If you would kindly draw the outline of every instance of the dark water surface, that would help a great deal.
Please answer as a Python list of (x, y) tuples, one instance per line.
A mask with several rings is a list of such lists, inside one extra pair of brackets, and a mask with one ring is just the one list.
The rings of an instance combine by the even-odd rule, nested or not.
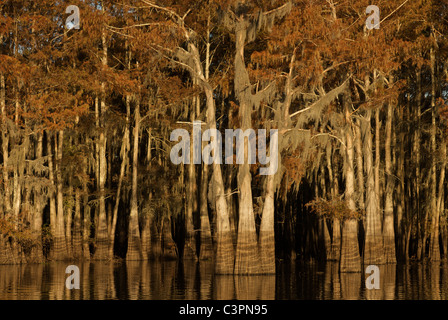
[(265, 300), (280, 299), (314, 299), (318, 300), (351, 299), (396, 299), (429, 300), (448, 299), (448, 265), (444, 264), (434, 266), (420, 264), (380, 266), (380, 289), (365, 289), (365, 279), (367, 275), (363, 273), (351, 274), (339, 274), (335, 263), (318, 264), (278, 264), (277, 275), (267, 276), (233, 276), (213, 275), (213, 263), (181, 263), (173, 262), (73, 263), (80, 268), (80, 289), (67, 289), (65, 285), (66, 279), (69, 275), (64, 272), (69, 263), (55, 263), (20, 265), (0, 265), (0, 300), (45, 300), (49, 299), (68, 300), (138, 299), (143, 300), (154, 299), (158, 300), (185, 299), (193, 300), (210, 299), (261, 299)]

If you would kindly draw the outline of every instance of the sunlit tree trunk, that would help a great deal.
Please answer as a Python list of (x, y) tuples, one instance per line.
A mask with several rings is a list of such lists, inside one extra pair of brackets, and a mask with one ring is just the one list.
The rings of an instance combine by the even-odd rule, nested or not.
[(64, 228), (64, 208), (63, 185), (63, 181), (61, 164), (62, 160), (63, 150), (63, 141), (64, 133), (61, 129), (58, 134), (55, 135), (55, 147), (57, 144), (57, 148), (55, 149), (56, 157), (56, 172), (57, 194), (56, 226), (55, 231), (54, 240), (55, 260), (63, 260), (69, 257), (67, 253), (67, 245)]
[[(144, 260), (152, 258), (151, 234), (152, 229), (151, 227), (153, 223), (153, 217), (151, 213), (147, 214), (146, 214), (142, 217), (141, 234), (142, 250), (143, 260)], [(151, 201), (151, 195), (150, 193), (149, 198)]]
[[(3, 201), (0, 205), (3, 205), (3, 210), (1, 218), (6, 218), (10, 215), (11, 205), (11, 197), (9, 183), (9, 166), (8, 162), (9, 154), (9, 136), (7, 126), (6, 101), (6, 95), (5, 78), (3, 73), (0, 73), (0, 97), (1, 119), (1, 129), (2, 151), (3, 166), (2, 169), (3, 191), (4, 193), (2, 197)], [(8, 245), (5, 238), (0, 234), (0, 263), (8, 263)]]
[[(32, 232), (34, 237), (35, 245), (32, 249), (30, 256), (30, 260), (38, 263), (43, 262), (42, 240), (41, 235), (42, 231), (43, 213), (43, 196), (36, 190), (34, 193), (34, 201), (35, 207), (33, 211), (32, 226)], [(41, 159), (43, 154), (43, 133), (37, 133), (36, 159)]]
[(407, 260), (407, 256), (405, 254), (407, 229), (410, 225), (407, 213), (405, 210), (406, 206), (405, 191), (405, 179), (407, 179), (404, 169), (405, 157), (404, 153), (405, 147), (410, 140), (405, 133), (405, 129), (409, 128), (409, 124), (405, 124), (405, 119), (409, 118), (407, 122), (409, 123), (410, 107), (411, 99), (408, 95), (407, 102), (406, 114), (403, 108), (398, 107), (397, 113), (399, 126), (394, 135), (397, 161), (396, 169), (397, 175), (397, 189), (395, 195), (396, 202), (397, 222), (396, 237), (397, 241), (396, 254), (397, 259), (403, 259)]
[[(265, 199), (262, 213), (262, 217), (259, 234), (259, 242), (261, 265), (261, 272), (264, 274), (275, 274), (275, 244), (274, 221), (274, 214), (275, 208), (274, 204), (275, 186), (275, 174), (273, 173), (267, 176), (267, 182)], [(278, 150), (278, 139), (271, 138), (270, 145), (275, 144), (271, 150)], [(271, 154), (271, 161), (277, 161), (277, 156)]]
[[(358, 222), (352, 218), (348, 218), (343, 223), (342, 238), (340, 264), (340, 272), (361, 272), (361, 260), (359, 255), (358, 232)], [(344, 112), (346, 124), (345, 135), (346, 145), (345, 184), (346, 182), (345, 194), (345, 198), (347, 202), (347, 205), (350, 210), (355, 211), (356, 207), (353, 197), (355, 185), (355, 179), (353, 167), (354, 156), (352, 130), (352, 122), (350, 118), (350, 113), (346, 97), (343, 102), (344, 106)]]
[(138, 222), (138, 200), (137, 196), (138, 180), (138, 159), (139, 137), (140, 119), (139, 102), (137, 102), (135, 107), (134, 120), (135, 122), (133, 136), (133, 148), (132, 171), (132, 186), (131, 195), (130, 212), (128, 232), (128, 248), (126, 256), (126, 260), (141, 260), (144, 258), (142, 253), (140, 232)]
[(414, 204), (416, 212), (417, 219), (417, 260), (421, 260), (423, 253), (423, 234), (421, 226), (421, 221), (423, 218), (422, 211), (420, 207), (420, 183), (421, 179), (420, 176), (420, 150), (421, 146), (420, 141), (421, 133), (420, 129), (421, 127), (420, 123), (421, 115), (422, 92), (421, 81), (421, 70), (417, 70), (417, 78), (416, 109), (415, 117), (416, 129), (414, 132), (414, 139), (413, 152), (415, 155), (415, 175), (413, 183), (415, 191), (414, 198)]
[(70, 257), (74, 256), (73, 255), (72, 233), (73, 211), (74, 199), (73, 194), (72, 179), (70, 176), (68, 180), (69, 187), (68, 188), (68, 193), (66, 199), (66, 210), (65, 208), (66, 214), (65, 225), (66, 225), (65, 229), (67, 248), (67, 252)]
[[(379, 164), (380, 159), (379, 138), (379, 129), (380, 125), (379, 120), (379, 108), (375, 112), (375, 143), (376, 147), (375, 154), (375, 166), (373, 166), (372, 132), (371, 121), (371, 110), (366, 110), (365, 123), (365, 139), (364, 154), (365, 168), (367, 176), (366, 193), (366, 226), (364, 252), (364, 263), (368, 265), (371, 264), (380, 264), (384, 263), (383, 240), (381, 226), (379, 195), (380, 190), (379, 185)], [(365, 87), (366, 93), (369, 86), (369, 80), (366, 76)]]
[[(105, 187), (107, 176), (107, 172), (106, 145), (107, 141), (106, 137), (105, 118), (107, 109), (106, 100), (106, 85), (104, 81), (101, 84), (101, 99), (100, 108), (99, 129), (98, 154), (99, 158), (98, 162), (99, 168), (98, 172), (99, 200), (99, 209), (97, 227), (95, 237), (96, 248), (94, 258), (97, 260), (104, 260), (109, 258), (108, 256), (109, 244), (106, 212)], [(108, 53), (106, 34), (105, 28), (103, 28), (101, 37), (102, 41), (102, 51), (101, 64), (104, 70), (107, 67)], [(104, 3), (102, 9), (104, 13)]]
[[(227, 200), (225, 198), (225, 190), (222, 176), (221, 165), (215, 161), (214, 161), (212, 165), (213, 170), (211, 180), (212, 178), (212, 184), (217, 219), (216, 242), (215, 271), (218, 274), (229, 274), (233, 273), (234, 263), (234, 250), (232, 242), (232, 238), (229, 215), (227, 204)], [(216, 129), (215, 107), (212, 89), (208, 87), (205, 89), (207, 108), (207, 127), (211, 129)]]
[[(142, 218), (141, 236), (142, 246), (142, 252), (144, 260), (153, 258), (152, 236), (154, 220), (155, 220), (155, 215), (151, 212), (149, 213), (145, 213)], [(151, 127), (147, 132), (148, 136), (147, 147), (146, 162), (149, 167), (151, 165), (152, 155), (151, 150), (152, 136), (152, 132)], [(152, 190), (148, 190), (148, 201), (151, 202), (153, 194)]]
[(355, 137), (354, 146), (355, 144), (356, 160), (356, 170), (357, 184), (359, 196), (358, 203), (360, 208), (365, 208), (364, 194), (365, 190), (364, 185), (363, 157), (362, 143), (361, 122), (359, 119), (354, 125)]
[(3, 73), (0, 73), (0, 102), (2, 122), (2, 131), (1, 135), (2, 143), (2, 147), (3, 167), (2, 174), (4, 189), (4, 207), (7, 214), (11, 209), (11, 197), (9, 185), (9, 171), (8, 167), (9, 151), (9, 136), (7, 126), (6, 101), (6, 93), (5, 78)]
[(391, 147), (392, 134), (393, 110), (392, 103), (387, 103), (387, 114), (385, 131), (385, 163), (386, 185), (383, 229), (384, 251), (385, 263), (396, 263), (395, 243), (394, 220), (394, 214), (393, 199), (395, 187), (394, 181), (395, 179), (392, 172)]
[[(88, 203), (88, 191), (87, 182), (84, 180), (82, 185), (83, 191), (83, 211), (82, 234), (82, 240), (83, 260), (90, 260), (90, 253), (89, 242), (90, 238), (91, 216), (91, 212), (90, 207)], [(88, 160), (83, 158), (82, 167), (83, 165), (83, 170), (86, 175), (87, 172), (87, 166)]]
[[(187, 204), (186, 202), (185, 225), (185, 242), (184, 247), (183, 258), (189, 260), (197, 260), (197, 256), (196, 241), (194, 227), (193, 215), (197, 210), (197, 187), (196, 178), (195, 161), (193, 160), (194, 154), (193, 148), (190, 148), (190, 157), (191, 161), (187, 166), (188, 175), (187, 180), (186, 196)], [(192, 101), (191, 122), (195, 121), (195, 111), (198, 97), (193, 97)], [(193, 79), (193, 85), (197, 82), (196, 78)], [(192, 130), (193, 132), (193, 125)]]
[(381, 106), (374, 111), (375, 115), (375, 153), (374, 176), (374, 187), (376, 198), (377, 213), (380, 224), (381, 229), (382, 213), (381, 209), (382, 207), (382, 199), (380, 175), (380, 166), (381, 162), (380, 159), (381, 152), (380, 139), (380, 135), (381, 123), (380, 118)]
[[(436, 208), (439, 219), (436, 219), (434, 222), (436, 226), (433, 228), (434, 234), (430, 237), (439, 237), (440, 229), (439, 231), (440, 225), (440, 220), (439, 222), (440, 216), (444, 210), (444, 205), (443, 201), (445, 192), (444, 191), (445, 178), (446, 170), (446, 142), (442, 142), (440, 146), (440, 158), (442, 159), (441, 164), (439, 179), (438, 187), (437, 204)], [(442, 239), (445, 238), (445, 234), (442, 231)], [(435, 247), (430, 249), (434, 251), (438, 250)], [(437, 255), (436, 251), (432, 256)], [(439, 258), (440, 256), (440, 250), (439, 252)], [(445, 243), (442, 243), (442, 247), (443, 245)]]
[[(332, 226), (332, 232), (330, 253), (328, 259), (328, 260), (332, 260), (339, 261), (340, 257), (341, 241), (340, 225), (340, 221), (338, 218), (334, 218), (331, 220)], [(327, 155), (326, 159), (327, 163), (327, 169), (329, 174), (331, 198), (334, 199), (338, 196), (339, 192), (339, 188), (337, 172), (338, 168), (335, 170), (333, 170), (334, 162), (333, 164), (334, 158), (332, 155), (332, 148), (327, 148)]]
[[(238, 234), (235, 261), (235, 274), (256, 274), (261, 272), (259, 251), (257, 243), (257, 237), (256, 233), (252, 199), (251, 176), (249, 162), (249, 139), (244, 144), (244, 163), (239, 165), (237, 178), (239, 191), (239, 215)], [(251, 129), (251, 120), (252, 108), (247, 96), (251, 95), (249, 90), (250, 86), (247, 82), (248, 78), (244, 60), (244, 50), (246, 38), (247, 27), (248, 21), (243, 20), (237, 23), (235, 38), (236, 50), (235, 59), (235, 92), (239, 102), (239, 107), (241, 123), (241, 129), (244, 133), (247, 129)]]
[(439, 212), (437, 206), (437, 172), (436, 163), (437, 159), (436, 150), (436, 132), (437, 128), (436, 123), (436, 108), (435, 97), (436, 93), (435, 62), (436, 64), (434, 48), (431, 48), (430, 54), (431, 64), (431, 127), (430, 132), (431, 154), (431, 168), (430, 197), (430, 210), (428, 214), (431, 218), (431, 227), (430, 249), (429, 256), (432, 261), (440, 261), (439, 236)]
[(75, 204), (73, 224), (73, 241), (72, 239), (73, 247), (73, 257), (76, 259), (82, 259), (82, 231), (81, 225), (82, 227), (81, 214), (81, 191), (79, 187), (75, 187), (75, 194), (74, 198)]

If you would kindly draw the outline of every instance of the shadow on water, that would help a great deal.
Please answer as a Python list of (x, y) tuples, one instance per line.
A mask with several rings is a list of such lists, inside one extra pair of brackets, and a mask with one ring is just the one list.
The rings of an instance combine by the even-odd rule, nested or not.
[(361, 299), (382, 299), (431, 300), (448, 299), (448, 264), (434, 265), (415, 264), (405, 265), (380, 265), (380, 289), (366, 289), (365, 281), (369, 274), (359, 273), (340, 274), (336, 263), (315, 264), (311, 263), (279, 263), (276, 275), (250, 276), (214, 275), (212, 262), (203, 262), (195, 263), (171, 261), (149, 261), (151, 262), (93, 263), (76, 263), (80, 271), (80, 289), (67, 289), (65, 283), (68, 276), (65, 272), (68, 263), (56, 263), (21, 265), (0, 265), (0, 300), (22, 299), (27, 300), (102, 300), (106, 299), (141, 300), (228, 300), (232, 299), (245, 300), (266, 300), (281, 299), (285, 300), (308, 299), (318, 300)]

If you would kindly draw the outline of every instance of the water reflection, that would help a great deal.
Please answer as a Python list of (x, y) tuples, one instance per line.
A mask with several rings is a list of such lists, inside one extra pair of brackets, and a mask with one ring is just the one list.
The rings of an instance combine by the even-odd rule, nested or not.
[(0, 300), (22, 299), (29, 300), (99, 300), (110, 299), (199, 300), (219, 300), (242, 299), (246, 300), (301, 299), (335, 300), (344, 299), (365, 299), (370, 300), (387, 299), (428, 299), (433, 300), (448, 299), (448, 264), (424, 265), (420, 264), (402, 265), (380, 265), (380, 289), (365, 289), (365, 281), (368, 274), (358, 273), (339, 274), (337, 263), (317, 264), (313, 263), (303, 264), (278, 264), (277, 275), (267, 276), (243, 276), (213, 275), (213, 264), (209, 262), (189, 263), (180, 263), (175, 261), (155, 262), (91, 263), (76, 263), (80, 270), (80, 290), (70, 290), (65, 287), (65, 282), (68, 275), (64, 272), (69, 263), (54, 263), (14, 266), (0, 265)]

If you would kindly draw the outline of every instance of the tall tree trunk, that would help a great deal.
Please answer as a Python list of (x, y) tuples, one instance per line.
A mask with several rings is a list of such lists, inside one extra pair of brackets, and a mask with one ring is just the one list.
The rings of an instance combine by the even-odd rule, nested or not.
[(420, 206), (420, 180), (421, 182), (420, 173), (420, 140), (421, 134), (420, 130), (421, 126), (420, 122), (421, 114), (422, 93), (421, 82), (421, 70), (417, 70), (417, 91), (416, 98), (417, 102), (416, 104), (415, 125), (416, 129), (414, 132), (414, 139), (413, 152), (415, 155), (415, 175), (413, 183), (415, 190), (414, 201), (415, 199), (415, 206), (417, 221), (417, 260), (421, 260), (423, 256), (423, 249), (424, 245), (423, 238), (423, 234), (421, 226), (421, 220), (423, 217), (422, 212)]
[(83, 258), (82, 251), (82, 232), (81, 225), (82, 227), (81, 216), (81, 191), (77, 186), (75, 189), (75, 194), (74, 199), (75, 203), (75, 207), (73, 223), (73, 241), (72, 239), (73, 247), (73, 256), (77, 261)]
[[(396, 193), (396, 198), (397, 206), (396, 204), (397, 220), (397, 234), (398, 244), (397, 248), (398, 252), (396, 257), (400, 259), (404, 258), (407, 262), (408, 257), (404, 254), (406, 245), (406, 233), (408, 227), (410, 228), (409, 218), (405, 210), (406, 203), (405, 194), (405, 173), (404, 169), (405, 159), (404, 148), (406, 135), (402, 124), (401, 130), (395, 134), (395, 144), (398, 148), (397, 161), (397, 169), (398, 187)], [(403, 110), (401, 107), (399, 110), (399, 121), (404, 122), (404, 117)]]
[(375, 110), (375, 154), (374, 177), (374, 185), (376, 198), (377, 212), (379, 216), (380, 222), (381, 227), (382, 216), (381, 218), (382, 212), (382, 199), (380, 173), (380, 163), (381, 165), (380, 157), (381, 153), (380, 144), (380, 134), (381, 124), (380, 117), (381, 107)]
[[(213, 169), (211, 185), (213, 189), (213, 201), (215, 204), (216, 213), (217, 217), (216, 244), (215, 272), (219, 274), (229, 274), (233, 273), (234, 263), (234, 251), (232, 243), (232, 238), (229, 219), (229, 214), (225, 197), (225, 191), (221, 168), (221, 165), (214, 160), (212, 165)], [(207, 129), (216, 130), (216, 110), (213, 89), (205, 76), (203, 71), (199, 51), (191, 41), (188, 46), (189, 57), (188, 62), (192, 64), (192, 77), (197, 77), (199, 84), (205, 92), (206, 100), (206, 113)]]
[[(145, 214), (142, 218), (141, 230), (141, 234), (142, 250), (143, 260), (146, 260), (152, 258), (151, 234), (152, 229), (151, 227), (153, 223), (153, 217), (151, 213), (147, 214)], [(151, 200), (152, 194), (150, 192), (149, 197), (150, 202)]]
[(362, 141), (361, 124), (361, 120), (359, 120), (354, 124), (355, 138), (354, 145), (355, 143), (356, 160), (357, 186), (359, 189), (358, 191), (359, 195), (358, 200), (358, 204), (360, 208), (365, 208), (364, 194), (365, 190), (364, 185), (364, 181), (363, 160)]
[[(107, 109), (106, 100), (106, 86), (105, 82), (101, 82), (101, 102), (100, 106), (99, 133), (99, 138), (98, 147), (99, 153), (99, 175), (98, 179), (99, 191), (99, 205), (98, 222), (96, 232), (96, 248), (94, 258), (97, 260), (103, 260), (108, 259), (109, 249), (108, 229), (107, 222), (105, 196), (105, 187), (107, 176), (107, 162), (106, 155), (107, 141), (106, 137), (105, 118)], [(101, 61), (103, 69), (107, 68), (108, 55), (108, 51), (105, 27), (103, 27), (101, 39), (102, 39), (102, 56)], [(104, 3), (102, 7), (103, 13), (105, 10)]]
[[(83, 260), (90, 260), (90, 253), (89, 242), (90, 238), (91, 216), (91, 212), (90, 207), (88, 203), (88, 191), (87, 182), (83, 180), (83, 213), (82, 236), (82, 240)], [(88, 175), (87, 174), (88, 160), (84, 158), (82, 163), (84, 174)]]
[[(275, 274), (275, 244), (274, 221), (274, 214), (275, 208), (274, 204), (275, 184), (275, 179), (276, 175), (273, 172), (267, 176), (267, 182), (265, 200), (263, 208), (262, 216), (259, 234), (259, 245), (261, 264), (261, 272), (264, 274)], [(270, 137), (270, 150), (276, 152), (278, 149), (278, 140), (279, 138), (276, 132), (275, 135)], [(278, 161), (278, 155), (270, 153), (270, 161)]]
[[(332, 223), (332, 233), (330, 253), (328, 260), (340, 261), (341, 237), (341, 231), (340, 220), (337, 218), (333, 218)], [(339, 193), (339, 188), (337, 170), (339, 169), (333, 170), (334, 161), (331, 160), (335, 158), (332, 156), (332, 148), (327, 148), (327, 169), (329, 173), (330, 184), (331, 188), (331, 198), (335, 200)]]
[[(34, 262), (39, 263), (43, 262), (42, 239), (41, 235), (42, 233), (43, 211), (43, 197), (39, 191), (35, 189), (34, 196), (34, 201), (35, 207), (33, 211), (32, 227), (31, 227), (35, 243), (35, 245), (32, 249), (30, 256), (30, 261)], [(41, 159), (43, 154), (43, 133), (37, 133), (36, 159)]]
[[(366, 201), (366, 228), (365, 235), (364, 258), (364, 263), (368, 265), (371, 264), (380, 264), (384, 263), (383, 239), (382, 237), (379, 195), (380, 190), (379, 183), (379, 164), (380, 166), (379, 131), (380, 126), (379, 117), (379, 108), (375, 112), (375, 143), (376, 147), (375, 154), (375, 166), (373, 166), (373, 160), (371, 116), (371, 110), (366, 110), (365, 127), (365, 147), (364, 151), (365, 165), (367, 176)], [(369, 80), (366, 78), (365, 88), (369, 88)]]
[(61, 129), (55, 137), (55, 147), (57, 144), (57, 148), (55, 149), (56, 157), (56, 171), (57, 193), (57, 201), (56, 224), (55, 233), (54, 240), (55, 260), (63, 260), (69, 257), (67, 254), (67, 246), (65, 234), (64, 229), (64, 209), (63, 186), (63, 181), (61, 164), (62, 160), (63, 148), (63, 141), (64, 133)]
[[(341, 251), (340, 264), (340, 272), (361, 272), (361, 260), (359, 255), (358, 232), (358, 223), (354, 218), (349, 218), (344, 221), (343, 225)], [(344, 110), (346, 125), (345, 133), (346, 147), (346, 151), (345, 178), (346, 182), (345, 197), (349, 209), (355, 211), (356, 207), (353, 197), (354, 193), (355, 181), (353, 166), (354, 156), (352, 132), (352, 122), (350, 118), (350, 113), (347, 99), (344, 94)]]
[[(244, 159), (243, 164), (240, 164), (237, 177), (239, 192), (239, 215), (238, 234), (235, 261), (234, 274), (256, 274), (261, 272), (260, 261), (254, 217), (252, 195), (250, 166), (249, 165), (249, 137), (247, 143), (244, 143)], [(241, 121), (241, 130), (244, 132), (252, 127), (251, 123), (252, 107), (247, 95), (251, 96), (249, 81), (244, 61), (244, 51), (247, 27), (247, 22), (243, 20), (237, 23), (235, 38), (236, 50), (235, 59), (235, 79), (239, 79), (235, 83), (235, 93), (239, 102), (239, 114)]]
[(73, 249), (72, 236), (73, 208), (74, 203), (73, 192), (73, 186), (71, 177), (70, 176), (68, 183), (68, 192), (67, 196), (68, 200), (66, 206), (66, 219), (65, 223), (66, 225), (65, 229), (67, 248), (67, 252), (70, 257), (73, 257)]
[(209, 260), (213, 258), (213, 247), (208, 210), (207, 196), (208, 186), (208, 167), (205, 163), (202, 167), (201, 183), (200, 198), (200, 245), (199, 260)]
[(115, 203), (112, 216), (112, 220), (110, 228), (109, 239), (109, 257), (113, 259), (114, 253), (115, 235), (118, 216), (119, 204), (121, 196), (121, 190), (125, 173), (126, 165), (128, 162), (128, 149), (130, 144), (129, 137), (130, 106), (130, 97), (128, 94), (126, 97), (126, 107), (127, 111), (126, 116), (126, 122), (124, 130), (124, 135), (122, 141), (121, 149), (120, 153), (122, 158), (118, 183), (116, 195)]
[[(13, 137), (13, 145), (17, 148), (20, 153), (20, 155), (15, 161), (13, 168), (13, 198), (12, 211), (15, 231), (18, 231), (19, 215), (21, 210), (22, 194), (22, 186), (20, 181), (23, 165), (25, 158), (23, 147), (24, 147), (24, 142), (22, 142), (22, 145), (19, 145), (21, 138), (21, 133), (17, 136)], [(19, 80), (17, 77), (16, 86), (14, 87), (15, 97), (15, 130), (20, 132), (19, 119), (20, 102), (19, 101)], [(15, 261), (18, 263), (20, 262), (20, 249), (16, 239), (13, 239), (11, 246), (12, 253)], [(15, 42), (17, 48), (17, 30)]]
[(131, 195), (130, 212), (128, 232), (128, 248), (126, 258), (126, 260), (141, 260), (144, 258), (142, 253), (140, 233), (139, 229), (138, 220), (138, 201), (137, 197), (138, 179), (138, 162), (139, 134), (140, 120), (139, 101), (137, 101), (135, 109), (134, 118), (135, 123), (133, 135), (133, 149), (132, 172), (132, 188)]
[(387, 103), (387, 115), (385, 131), (385, 170), (387, 183), (386, 188), (384, 212), (383, 234), (385, 263), (396, 263), (395, 243), (394, 220), (394, 209), (393, 204), (394, 188), (394, 180), (395, 178), (392, 174), (391, 148), (393, 112), (392, 103)]
[(7, 125), (6, 102), (6, 93), (5, 78), (3, 73), (0, 73), (0, 102), (2, 122), (2, 131), (1, 135), (2, 143), (2, 147), (3, 167), (2, 174), (4, 189), (4, 207), (7, 215), (11, 209), (11, 197), (9, 183), (9, 165), (8, 161), (9, 157), (9, 137)]
[(47, 130), (47, 147), (48, 159), (49, 177), (50, 183), (53, 188), (49, 192), (49, 205), (50, 227), (50, 231), (53, 241), (51, 250), (49, 255), (50, 259), (54, 258), (55, 247), (56, 223), (56, 202), (55, 195), (56, 185), (54, 175), (53, 153), (52, 148), (52, 134)]
[(440, 261), (439, 236), (439, 212), (437, 209), (437, 173), (436, 162), (437, 158), (436, 151), (436, 108), (435, 97), (436, 93), (435, 62), (436, 64), (434, 48), (431, 48), (430, 54), (431, 64), (431, 81), (432, 79), (431, 88), (431, 128), (430, 133), (431, 153), (431, 157), (430, 202), (430, 210), (428, 214), (431, 218), (431, 231), (430, 246), (431, 244), (429, 255), (431, 261)]
[[(229, 213), (225, 196), (225, 189), (222, 176), (221, 165), (215, 160), (212, 165), (213, 170), (212, 177), (212, 183), (217, 223), (216, 238), (215, 274), (232, 274), (234, 270), (234, 252), (230, 223)], [(216, 129), (215, 108), (213, 93), (211, 88), (206, 88), (207, 118), (207, 127), (211, 129)]]
[[(442, 142), (440, 148), (440, 158), (442, 159), (441, 163), (441, 167), (440, 171), (438, 188), (437, 205), (436, 210), (438, 218), (434, 219), (434, 223), (435, 225), (433, 229), (433, 234), (431, 235), (432, 239), (435, 238), (439, 238), (440, 218), (441, 213), (444, 211), (444, 186), (445, 182), (446, 164), (446, 142)], [(430, 242), (436, 246), (431, 248), (433, 252), (430, 257), (437, 256), (437, 245), (432, 241)], [(442, 232), (442, 238), (445, 238), (445, 236)], [(439, 260), (440, 258), (440, 248), (439, 250)], [(443, 242), (442, 245), (443, 248)], [(446, 251), (443, 252), (446, 253)], [(438, 260), (433, 260), (436, 261)]]
[(107, 232), (106, 211), (105, 200), (105, 185), (107, 172), (106, 151), (106, 140), (104, 131), (104, 127), (101, 127), (99, 137), (99, 208), (95, 242), (96, 248), (94, 256), (94, 260), (103, 260), (107, 259), (107, 249), (108, 245)]
[[(184, 247), (183, 258), (189, 260), (197, 260), (196, 238), (195, 236), (193, 215), (197, 210), (197, 188), (195, 166), (196, 161), (193, 160), (194, 152), (193, 148), (190, 148), (190, 156), (191, 162), (187, 165), (188, 175), (188, 179), (186, 201), (187, 199), (185, 218), (185, 242)], [(195, 122), (195, 111), (198, 97), (194, 96), (192, 100), (191, 122)], [(193, 81), (194, 85), (197, 80), (195, 77)], [(194, 127), (192, 125), (192, 133)]]

